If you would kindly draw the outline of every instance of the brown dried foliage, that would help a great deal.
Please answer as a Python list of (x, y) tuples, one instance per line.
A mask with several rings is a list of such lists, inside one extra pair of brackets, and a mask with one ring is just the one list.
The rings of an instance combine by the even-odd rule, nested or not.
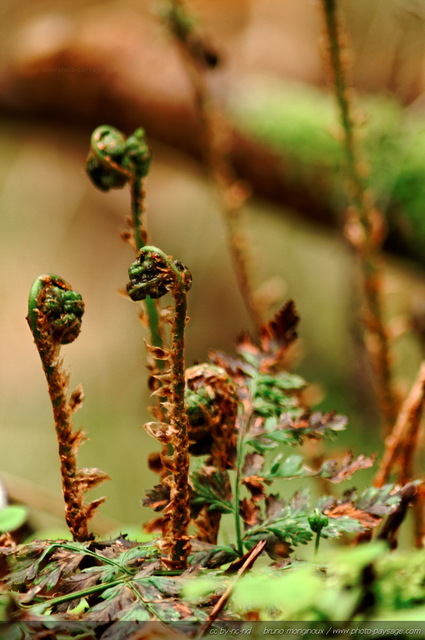
[[(236, 452), (236, 422), (238, 407), (238, 393), (235, 385), (226, 372), (218, 367), (204, 363), (187, 369), (185, 374), (186, 382), (186, 392), (192, 398), (193, 402), (188, 410), (189, 424), (189, 439), (192, 453), (202, 454), (210, 453), (203, 466), (207, 467), (213, 467), (227, 473), (227, 469), (234, 468)], [(217, 542), (218, 532), (222, 513), (213, 509), (208, 510), (204, 506), (196, 520), (199, 539), (213, 544)]]

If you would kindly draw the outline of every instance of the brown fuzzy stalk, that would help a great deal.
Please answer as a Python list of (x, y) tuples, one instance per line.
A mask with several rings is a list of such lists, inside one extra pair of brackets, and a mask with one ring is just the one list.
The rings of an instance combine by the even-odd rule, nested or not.
[[(84, 307), (81, 297), (73, 291), (68, 283), (55, 276), (43, 275), (36, 280), (30, 294), (28, 320), (39, 352), (48, 386), (48, 390), (53, 411), (56, 432), (58, 443), (63, 493), (65, 505), (65, 520), (74, 540), (82, 542), (93, 537), (88, 531), (88, 521), (94, 514), (97, 507), (104, 502), (105, 498), (100, 498), (85, 505), (83, 498), (86, 491), (97, 486), (110, 477), (97, 469), (79, 469), (77, 465), (77, 452), (85, 437), (80, 430), (74, 432), (72, 415), (82, 404), (84, 396), (81, 386), (77, 387), (68, 398), (69, 375), (65, 372), (60, 355), (60, 346), (74, 340), (80, 331), (81, 317)], [(60, 297), (69, 295), (74, 297), (75, 308), (72, 308), (69, 298), (65, 301)]]
[(397, 414), (397, 399), (393, 389), (387, 329), (384, 324), (382, 309), (382, 282), (377, 256), (384, 237), (384, 226), (382, 214), (377, 209), (366, 187), (364, 166), (356, 135), (356, 124), (351, 101), (351, 91), (348, 86), (347, 54), (344, 45), (345, 38), (337, 6), (337, 0), (321, 0), (325, 37), (325, 54), (327, 66), (338, 107), (342, 131), (345, 160), (346, 189), (350, 203), (344, 231), (347, 240), (355, 251), (360, 265), (364, 302), (364, 324), (365, 342), (375, 382), (377, 397), (385, 433), (389, 433), (394, 424)]
[(76, 454), (84, 436), (81, 432), (74, 432), (72, 422), (72, 412), (67, 401), (69, 376), (62, 369), (62, 362), (59, 358), (59, 346), (49, 342), (49, 331), (44, 328), (42, 320), (39, 325), (42, 338), (40, 348), (43, 352), (43, 367), (47, 381), (49, 394), (52, 406), (57, 437), (62, 481), (63, 495), (65, 503), (65, 516), (66, 522), (75, 540), (82, 541), (88, 539), (87, 521), (83, 514), (83, 506), (82, 493), (77, 476), (77, 465)]
[(135, 301), (144, 300), (148, 294), (153, 298), (160, 298), (169, 291), (173, 295), (174, 305), (174, 313), (167, 318), (171, 325), (172, 344), (170, 350), (154, 346), (147, 347), (149, 352), (154, 358), (168, 363), (168, 369), (154, 376), (162, 385), (154, 392), (161, 397), (162, 414), (167, 422), (148, 423), (145, 427), (151, 435), (165, 445), (168, 455), (164, 451), (160, 459), (168, 473), (164, 475), (163, 482), (169, 490), (169, 502), (164, 511), (165, 517), (162, 522), (163, 538), (157, 543), (163, 554), (162, 563), (168, 568), (175, 570), (185, 570), (190, 549), (190, 540), (188, 534), (188, 527), (190, 519), (189, 492), (189, 451), (188, 422), (185, 404), (185, 385), (184, 334), (187, 317), (186, 293), (191, 285), (191, 275), (181, 262), (174, 260), (156, 247), (146, 246), (141, 249), (135, 262), (130, 266), (129, 273), (130, 281), (126, 287), (131, 299)]
[(189, 461), (188, 421), (186, 413), (184, 397), (185, 383), (184, 373), (185, 369), (184, 356), (184, 327), (186, 323), (186, 296), (177, 278), (176, 279), (176, 286), (173, 292), (175, 307), (173, 333), (171, 370), (172, 382), (172, 395), (170, 399), (168, 415), (173, 434), (171, 445), (173, 449), (173, 470), (170, 486), (170, 503), (164, 512), (170, 516), (170, 536), (163, 541), (162, 549), (167, 549), (169, 558), (167, 565), (172, 568), (183, 569), (187, 567), (187, 560), (190, 550), (190, 540), (187, 532), (190, 519), (189, 496)]

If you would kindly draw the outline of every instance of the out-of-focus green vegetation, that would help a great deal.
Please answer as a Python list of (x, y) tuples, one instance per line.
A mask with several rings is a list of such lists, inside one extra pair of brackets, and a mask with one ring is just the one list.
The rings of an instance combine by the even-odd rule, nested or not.
[[(231, 108), (235, 119), (244, 130), (282, 152), (285, 159), (284, 171), (292, 180), (315, 190), (318, 199), (330, 205), (337, 217), (344, 208), (343, 183), (340, 172), (343, 156), (336, 121), (336, 110), (332, 97), (319, 88), (256, 78), (233, 93)], [(381, 96), (357, 96), (357, 120), (361, 123), (359, 141), (362, 147), (368, 183), (385, 213), (391, 238), (405, 254), (425, 266), (425, 217), (422, 212), (425, 195), (425, 123), (418, 113), (406, 111), (392, 97)]]

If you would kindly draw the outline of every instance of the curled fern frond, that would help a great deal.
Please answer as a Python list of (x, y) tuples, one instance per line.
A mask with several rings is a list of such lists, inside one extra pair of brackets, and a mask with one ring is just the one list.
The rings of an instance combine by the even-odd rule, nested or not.
[(72, 343), (80, 334), (82, 318), (84, 311), (84, 303), (80, 294), (74, 291), (68, 283), (58, 276), (45, 274), (38, 277), (34, 282), (30, 292), (28, 306), (28, 322), (35, 338), (40, 338), (40, 332), (49, 332), (56, 343), (63, 344)]
[(102, 191), (121, 188), (131, 181), (145, 177), (149, 170), (151, 159), (151, 152), (146, 142), (144, 129), (138, 128), (128, 139), (121, 131), (111, 126), (103, 125), (96, 128), (92, 135), (90, 151), (86, 163), (86, 171), (94, 185)]
[(100, 484), (109, 477), (97, 469), (77, 469), (77, 452), (85, 437), (81, 431), (73, 431), (73, 415), (82, 404), (84, 397), (82, 387), (78, 386), (68, 398), (68, 388), (69, 376), (64, 370), (59, 356), (61, 345), (73, 342), (80, 333), (84, 304), (81, 296), (63, 279), (54, 275), (45, 274), (38, 277), (32, 285), (29, 296), (27, 320), (33, 335), (40, 357), (47, 382), (53, 413), (58, 444), (63, 493), (65, 505), (65, 519), (74, 540), (82, 542), (92, 537), (88, 530), (88, 520), (93, 516), (96, 509), (105, 500), (101, 497), (87, 504), (83, 498), (86, 491)]
[(131, 265), (128, 272), (130, 281), (127, 286), (127, 291), (130, 297), (134, 301), (139, 301), (144, 300), (148, 295), (152, 298), (159, 298), (163, 296), (172, 289), (176, 276), (180, 276), (184, 292), (189, 291), (192, 281), (190, 273), (184, 265), (178, 260), (173, 260), (169, 259), (163, 254), (153, 247), (145, 247), (140, 250), (137, 258)]
[(238, 394), (236, 385), (226, 371), (220, 367), (205, 362), (188, 368), (185, 374), (186, 382), (185, 399), (189, 425), (190, 452), (197, 455), (211, 453), (211, 464), (221, 469), (233, 468), (236, 452), (236, 420), (238, 408)]
[(171, 324), (171, 334), (172, 344), (170, 350), (150, 346), (150, 352), (156, 349), (160, 358), (168, 361), (169, 366), (163, 373), (165, 377), (158, 393), (161, 398), (161, 407), (167, 423), (150, 423), (147, 430), (155, 437), (168, 446), (172, 453), (168, 461), (162, 454), (162, 461), (170, 473), (166, 479), (170, 492), (170, 501), (165, 509), (164, 534), (158, 545), (162, 553), (162, 563), (168, 568), (180, 570), (187, 568), (187, 560), (190, 550), (190, 543), (187, 530), (190, 519), (189, 490), (189, 456), (188, 423), (184, 398), (185, 383), (184, 344), (184, 332), (187, 321), (186, 293), (191, 285), (191, 274), (179, 261), (174, 260), (158, 248), (151, 246), (145, 246), (140, 249), (136, 260), (129, 268), (129, 281), (127, 288), (130, 298), (135, 301), (144, 300), (147, 296), (156, 298), (160, 297), (169, 291), (173, 296), (174, 306)]

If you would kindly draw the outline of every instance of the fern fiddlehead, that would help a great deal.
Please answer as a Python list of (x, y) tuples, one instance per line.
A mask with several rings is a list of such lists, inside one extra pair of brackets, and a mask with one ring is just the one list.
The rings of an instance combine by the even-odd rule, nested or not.
[(146, 246), (140, 250), (137, 258), (129, 268), (130, 281), (127, 286), (127, 291), (131, 299), (135, 301), (143, 300), (147, 295), (156, 298), (165, 295), (168, 291), (172, 294), (174, 302), (174, 313), (171, 321), (171, 349), (163, 350), (170, 369), (161, 375), (162, 381), (167, 380), (161, 387), (162, 405), (168, 424), (154, 422), (154, 427), (147, 430), (172, 450), (172, 456), (168, 463), (170, 474), (168, 481), (170, 489), (170, 501), (165, 510), (167, 525), (166, 533), (160, 543), (161, 550), (165, 556), (162, 563), (173, 569), (184, 569), (187, 565), (187, 558), (190, 551), (190, 543), (187, 530), (190, 519), (189, 498), (189, 455), (188, 422), (185, 405), (185, 384), (184, 333), (187, 317), (186, 293), (191, 285), (191, 274), (183, 264), (171, 258), (158, 248), (151, 246)]
[(102, 483), (108, 476), (97, 469), (77, 469), (77, 452), (84, 438), (82, 431), (74, 431), (72, 415), (81, 406), (84, 396), (81, 386), (77, 387), (68, 399), (68, 374), (64, 371), (60, 357), (60, 346), (74, 341), (79, 336), (84, 310), (83, 298), (64, 280), (58, 276), (45, 274), (38, 277), (32, 285), (29, 296), (27, 320), (40, 356), (47, 383), (52, 406), (58, 443), (63, 493), (65, 504), (65, 519), (75, 541), (84, 541), (91, 538), (88, 532), (88, 521), (105, 498), (97, 499), (88, 504), (84, 504), (83, 497), (85, 491)]

